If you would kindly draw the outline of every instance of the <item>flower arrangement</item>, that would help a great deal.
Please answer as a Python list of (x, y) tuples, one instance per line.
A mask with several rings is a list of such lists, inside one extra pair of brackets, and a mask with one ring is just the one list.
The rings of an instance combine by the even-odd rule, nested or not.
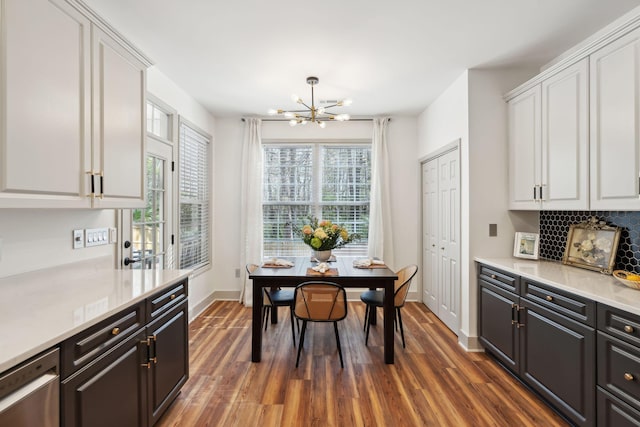
[(357, 240), (360, 236), (356, 233), (351, 234), (342, 226), (335, 224), (328, 220), (319, 220), (315, 217), (310, 217), (308, 223), (305, 223), (302, 227), (292, 226), (293, 231), (312, 249), (316, 251), (321, 251), (337, 249), (347, 244)]

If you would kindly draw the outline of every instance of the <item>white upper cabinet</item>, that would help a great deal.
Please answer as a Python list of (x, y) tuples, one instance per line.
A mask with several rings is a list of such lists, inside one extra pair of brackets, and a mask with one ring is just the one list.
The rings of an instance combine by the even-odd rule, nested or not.
[(538, 209), (540, 205), (538, 193), (541, 180), (541, 118), (540, 113), (541, 91), (540, 86), (536, 85), (510, 100), (508, 105), (509, 121), (509, 175), (510, 209)]
[(640, 172), (640, 42), (640, 29), (637, 29), (592, 54), (590, 60), (590, 104), (591, 126), (590, 140), (591, 174), (590, 188), (591, 194), (591, 208), (595, 210), (640, 210), (640, 190), (639, 186)]
[(92, 29), (94, 71), (93, 78), (94, 88), (93, 107), (94, 119), (92, 168), (95, 174), (95, 185), (99, 190), (93, 204), (101, 207), (144, 207), (144, 169), (143, 165), (145, 148), (144, 140), (145, 136), (145, 66), (116, 41), (94, 25)]
[(588, 61), (584, 59), (537, 84), (509, 100), (509, 133), (510, 209), (571, 209), (580, 210), (588, 208), (588, 76)]
[(41, 0), (32, 1), (2, 1), (1, 24), (4, 34), (3, 52), (0, 61), (3, 67), (0, 97), (1, 109), (0, 143), (2, 152), (0, 163), (0, 207), (32, 207), (37, 206), (90, 207), (84, 172), (88, 166), (90, 151), (90, 79), (89, 20), (63, 2), (59, 4)]
[(145, 71), (148, 63), (113, 32), (82, 4), (73, 0), (0, 0), (0, 23), (2, 30), (0, 66), (0, 207), (106, 207), (144, 207), (144, 141)]
[(584, 59), (541, 82), (542, 92), (542, 133), (541, 137), (542, 153), (542, 169), (539, 196), (543, 209), (566, 210), (585, 210), (589, 208), (588, 180), (589, 176), (589, 139), (588, 60)]

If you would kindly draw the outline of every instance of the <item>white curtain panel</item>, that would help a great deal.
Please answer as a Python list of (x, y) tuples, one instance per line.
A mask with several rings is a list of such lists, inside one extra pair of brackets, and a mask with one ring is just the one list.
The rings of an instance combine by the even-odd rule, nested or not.
[(370, 216), (368, 242), (368, 256), (381, 258), (389, 267), (394, 268), (393, 237), (391, 219), (391, 197), (389, 187), (388, 145), (387, 132), (389, 121), (389, 117), (373, 118), (372, 159), (370, 209)]
[[(241, 201), (241, 265), (245, 266), (248, 263), (261, 264), (263, 256), (263, 223), (262, 200), (262, 154), (261, 131), (261, 120), (253, 118), (245, 119), (245, 133), (242, 154)], [(248, 276), (247, 269), (243, 269), (243, 287), (240, 300), (247, 306), (252, 306), (252, 281)]]

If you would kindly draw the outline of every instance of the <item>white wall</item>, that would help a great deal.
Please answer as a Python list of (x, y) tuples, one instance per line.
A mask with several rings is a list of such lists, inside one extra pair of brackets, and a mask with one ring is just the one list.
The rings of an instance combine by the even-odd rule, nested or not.
[[(241, 279), (235, 277), (235, 269), (245, 269), (240, 264), (240, 248), (237, 236), (240, 225), (240, 171), (244, 125), (240, 118), (217, 119), (215, 137), (217, 145), (215, 162), (216, 176), (215, 204), (216, 210), (215, 232), (217, 236), (229, 236), (216, 240), (216, 258), (214, 266), (216, 273), (216, 292), (235, 292), (239, 295), (241, 287)], [(419, 255), (418, 243), (419, 235), (419, 167), (416, 158), (417, 128), (416, 119), (411, 117), (393, 117), (389, 127), (390, 170), (393, 171), (390, 184), (392, 195), (393, 209), (391, 215), (395, 233), (394, 246), (396, 265), (400, 266), (417, 262)], [(264, 141), (319, 141), (337, 139), (344, 141), (355, 140), (370, 140), (372, 135), (372, 123), (368, 121), (354, 121), (342, 123), (330, 123), (324, 130), (316, 126), (291, 127), (285, 122), (263, 122), (262, 137)]]
[(35, 270), (97, 258), (103, 262), (105, 256), (113, 256), (115, 249), (115, 245), (107, 245), (73, 250), (72, 245), (72, 230), (77, 229), (111, 227), (115, 227), (116, 221), (114, 210), (95, 210), (83, 209), (79, 210), (61, 209), (0, 209), (0, 278)]
[[(535, 214), (510, 214), (507, 209), (507, 108), (501, 95), (535, 74), (536, 70), (469, 70), (462, 73), (460, 77), (435, 100), (418, 118), (418, 158), (424, 158), (456, 139), (460, 139), (461, 179), (461, 294), (460, 331), (457, 331), (460, 343), (467, 348), (474, 348), (477, 331), (476, 307), (477, 303), (475, 271), (473, 257), (478, 256), (511, 256), (515, 223), (519, 228), (522, 223), (534, 228)], [(498, 237), (489, 237), (488, 233), (490, 223), (497, 224)]]

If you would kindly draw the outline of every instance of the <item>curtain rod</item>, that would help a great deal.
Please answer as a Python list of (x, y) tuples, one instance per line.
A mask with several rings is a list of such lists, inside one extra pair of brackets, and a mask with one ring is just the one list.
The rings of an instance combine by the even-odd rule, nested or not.
[[(267, 118), (263, 118), (260, 120), (265, 121), (283, 122), (287, 122), (291, 119), (287, 119)], [(351, 118), (351, 119), (347, 121), (373, 121), (373, 118)], [(246, 120), (245, 118), (241, 118), (241, 119), (244, 123)], [(386, 119), (390, 122), (391, 118)]]

